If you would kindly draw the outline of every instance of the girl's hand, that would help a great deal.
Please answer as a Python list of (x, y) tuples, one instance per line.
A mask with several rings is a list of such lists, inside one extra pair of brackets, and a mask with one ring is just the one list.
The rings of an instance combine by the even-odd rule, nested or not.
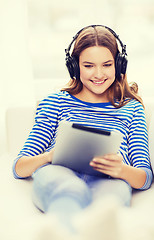
[(53, 158), (54, 150), (54, 148), (49, 151), (51, 152), (47, 152), (45, 153), (47, 158), (47, 162), (51, 163)]
[(121, 178), (122, 171), (123, 167), (123, 159), (121, 155), (119, 154), (107, 154), (107, 155), (95, 157), (90, 163), (90, 167), (91, 166), (96, 170), (103, 173), (108, 175), (114, 178)]

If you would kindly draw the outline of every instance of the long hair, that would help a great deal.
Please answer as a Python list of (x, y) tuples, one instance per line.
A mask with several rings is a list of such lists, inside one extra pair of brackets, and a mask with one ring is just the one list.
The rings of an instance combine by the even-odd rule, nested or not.
[[(96, 46), (102, 46), (108, 48), (113, 56), (115, 62), (116, 62), (116, 58), (119, 52), (118, 45), (115, 37), (109, 30), (102, 26), (97, 26), (93, 27), (88, 27), (82, 30), (79, 34), (75, 42), (73, 50), (71, 55), (75, 58), (79, 65), (79, 57), (82, 51), (89, 47)], [(136, 99), (138, 101), (143, 105), (142, 99), (138, 96), (138, 86), (135, 82), (129, 86), (129, 85), (127, 81), (127, 75), (125, 74), (121, 74), (120, 78), (115, 77), (115, 80), (108, 90), (108, 98), (112, 105), (116, 107), (117, 108), (119, 108), (126, 104), (126, 103), (132, 99)], [(81, 82), (80, 78), (74, 78), (69, 81), (68, 86), (62, 89), (62, 91), (66, 91), (72, 95), (77, 94), (82, 90), (83, 86), (82, 82)]]

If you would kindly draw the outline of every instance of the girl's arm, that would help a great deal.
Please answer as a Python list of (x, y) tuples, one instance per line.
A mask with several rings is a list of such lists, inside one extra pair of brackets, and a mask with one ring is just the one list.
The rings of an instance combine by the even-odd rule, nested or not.
[[(109, 175), (114, 178), (122, 179), (128, 182), (133, 188), (140, 189), (148, 189), (151, 185), (153, 178), (152, 170), (151, 170), (149, 153), (148, 140), (148, 134), (145, 116), (145, 113), (143, 107), (138, 101), (133, 101), (125, 106), (125, 111), (127, 110), (129, 112), (132, 108), (132, 116), (129, 120), (128, 129), (129, 131), (127, 136), (126, 134), (127, 142), (127, 147), (127, 151), (122, 148), (123, 156), (116, 154), (109, 154), (102, 157), (98, 157), (94, 158), (90, 165), (94, 167), (97, 170), (101, 172)], [(128, 105), (128, 110), (126, 108)]]
[(123, 165), (123, 166), (120, 178), (127, 181), (133, 188), (137, 189), (141, 189), (144, 185), (146, 181), (146, 173), (143, 169), (139, 168), (138, 168), (124, 164)]
[(95, 157), (91, 163), (90, 164), (94, 169), (101, 172), (111, 176), (111, 177), (116, 178), (122, 179), (128, 182), (131, 186), (132, 187), (136, 189), (139, 189), (143, 187), (146, 181), (146, 173), (143, 169), (130, 166), (124, 163), (123, 162), (122, 156), (118, 154), (109, 154), (102, 157)]
[(46, 164), (51, 163), (54, 149), (53, 149), (49, 152), (45, 152), (45, 153), (34, 156), (24, 156), (19, 159), (18, 160), (15, 166), (15, 170), (17, 175), (21, 178), (23, 178), (30, 177), (35, 170), (40, 167)]
[(42, 166), (47, 164), (52, 161), (52, 158), (53, 150), (49, 151), (48, 149), (53, 147), (54, 145), (54, 136), (56, 131), (59, 108), (59, 99), (58, 94), (53, 94), (41, 101), (39, 105), (38, 106), (35, 117), (35, 122), (31, 131), (22, 149), (15, 160), (14, 159), (13, 168), (13, 173), (15, 178), (25, 178), (31, 176), (34, 171), (38, 168)]

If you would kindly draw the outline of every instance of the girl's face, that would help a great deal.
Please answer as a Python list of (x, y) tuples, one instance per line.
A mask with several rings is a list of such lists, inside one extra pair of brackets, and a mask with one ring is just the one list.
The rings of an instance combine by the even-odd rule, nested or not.
[(108, 102), (108, 90), (112, 83), (114, 82), (115, 78), (115, 68), (114, 59), (109, 49), (105, 47), (99, 46), (95, 46), (93, 47), (89, 47), (82, 51), (79, 57), (80, 77), (80, 79), (83, 84), (83, 88), (82, 90), (78, 95), (80, 99), (85, 101), (98, 103), (99, 102)]

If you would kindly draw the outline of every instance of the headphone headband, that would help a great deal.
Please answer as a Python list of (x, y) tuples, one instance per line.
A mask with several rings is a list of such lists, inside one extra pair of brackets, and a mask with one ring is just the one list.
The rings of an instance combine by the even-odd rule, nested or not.
[(122, 52), (117, 54), (115, 66), (116, 70), (116, 77), (120, 79), (121, 78), (121, 74), (125, 74), (126, 72), (127, 64), (127, 60), (126, 55), (127, 57), (126, 49), (126, 45), (124, 45), (117, 34), (110, 28), (104, 25), (90, 25), (86, 27), (85, 27), (78, 31), (69, 45), (67, 49), (65, 49), (66, 57), (66, 65), (70, 74), (71, 78), (75, 77), (76, 79), (79, 78), (79, 65), (74, 58), (70, 54), (70, 50), (73, 43), (77, 38), (82, 31), (90, 27), (92, 27), (94, 28), (98, 26), (103, 27), (110, 31), (113, 35), (119, 42), (121, 46), (122, 50)]
[(104, 25), (90, 25), (88, 26), (83, 28), (79, 30), (73, 38), (73, 39), (69, 45), (67, 49), (65, 49), (65, 52), (66, 54), (69, 53), (70, 50), (73, 43), (77, 38), (82, 31), (90, 27), (94, 27), (93, 28), (98, 26), (103, 27), (110, 31), (113, 35), (119, 42), (122, 48), (122, 53), (125, 53), (127, 56), (126, 49), (126, 45), (123, 44), (119, 37), (119, 35), (118, 35), (110, 28)]

